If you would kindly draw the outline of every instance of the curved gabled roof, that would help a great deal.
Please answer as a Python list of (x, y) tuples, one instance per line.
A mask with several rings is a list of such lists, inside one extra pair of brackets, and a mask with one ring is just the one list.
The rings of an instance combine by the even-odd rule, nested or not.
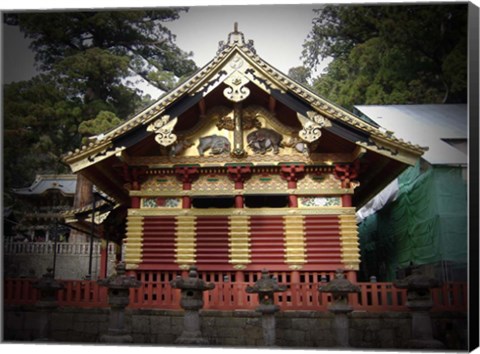
[(73, 196), (75, 193), (77, 179), (77, 175), (37, 175), (35, 180), (31, 186), (23, 188), (13, 189), (13, 192), (18, 195), (39, 195), (44, 193), (49, 190), (55, 190), (60, 191), (63, 195)]
[[(414, 156), (419, 156), (426, 150), (419, 146), (399, 139), (381, 129), (375, 124), (364, 120), (320, 96), (294, 81), (259, 57), (256, 53), (252, 41), (245, 41), (241, 32), (235, 31), (230, 33), (227, 43), (222, 42), (216, 56), (212, 60), (183, 83), (162, 97), (156, 102), (115, 128), (98, 137), (96, 141), (65, 155), (64, 161), (71, 165), (79, 161), (87, 159), (91, 156), (110, 149), (110, 155), (123, 149), (119, 144), (115, 146), (114, 142), (140, 127), (145, 126), (168, 111), (175, 111), (175, 104), (180, 100), (190, 100), (194, 103), (202, 97), (206, 96), (212, 89), (220, 84), (230, 75), (236, 60), (240, 59), (246, 62), (252, 71), (245, 70), (244, 74), (253, 82), (265, 91), (274, 90), (280, 98), (287, 100), (296, 100), (299, 110), (313, 109), (327, 118), (366, 134), (376, 140), (373, 144), (365, 145), (367, 149), (379, 143), (401, 149)], [(75, 172), (89, 164), (82, 163), (80, 167), (72, 168)], [(171, 119), (175, 118), (172, 114)], [(94, 159), (90, 159), (94, 163)]]

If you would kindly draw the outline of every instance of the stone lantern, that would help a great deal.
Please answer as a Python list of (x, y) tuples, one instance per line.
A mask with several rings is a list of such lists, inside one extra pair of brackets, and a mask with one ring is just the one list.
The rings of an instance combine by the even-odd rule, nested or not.
[(180, 337), (176, 340), (175, 344), (196, 344), (207, 345), (209, 341), (201, 336), (199, 310), (204, 306), (203, 296), (203, 292), (214, 288), (216, 284), (208, 283), (208, 284), (199, 278), (196, 267), (190, 266), (188, 277), (184, 278), (178, 277), (170, 282), (170, 283), (173, 288), (181, 290), (181, 295), (180, 306), (185, 310), (184, 319), (184, 328)]
[(332, 303), (328, 306), (328, 310), (334, 314), (334, 319), (333, 326), (338, 347), (349, 347), (349, 323), (348, 314), (353, 311), (352, 307), (349, 305), (348, 296), (351, 293), (356, 293), (360, 292), (360, 288), (352, 283), (347, 279), (345, 278), (343, 270), (337, 270), (334, 279), (330, 281), (327, 285), (319, 286), (319, 292), (324, 292), (331, 293), (332, 297)]
[(249, 286), (245, 289), (247, 293), (257, 293), (259, 297), (259, 301), (260, 305), (255, 309), (262, 314), (262, 323), (264, 342), (265, 346), (271, 346), (275, 345), (275, 313), (279, 311), (279, 306), (274, 303), (274, 292), (282, 292), (286, 291), (287, 287), (278, 284), (275, 278), (269, 275), (268, 271), (263, 269), (261, 278), (255, 282), (254, 286)]
[(132, 337), (127, 332), (125, 325), (125, 308), (129, 305), (130, 289), (133, 288), (139, 288), (142, 284), (135, 277), (126, 275), (126, 266), (124, 262), (119, 262), (116, 267), (116, 273), (108, 278), (99, 280), (96, 282), (100, 285), (108, 288), (108, 297), (110, 308), (109, 324), (108, 333), (101, 336), (100, 341), (107, 343), (132, 343)]
[(433, 305), (431, 294), (431, 289), (439, 287), (440, 283), (437, 279), (428, 277), (422, 274), (419, 268), (414, 268), (411, 275), (403, 279), (394, 281), (395, 288), (407, 289), (407, 300), (406, 305), (412, 312), (412, 338), (408, 344), (410, 348), (423, 349), (440, 349), (444, 348), (443, 343), (433, 338), (431, 317), (429, 311)]
[(35, 305), (39, 312), (37, 341), (47, 341), (50, 327), (50, 313), (58, 307), (57, 296), (57, 292), (65, 286), (54, 279), (53, 268), (47, 268), (47, 272), (38, 280), (32, 286), (40, 291), (40, 298)]

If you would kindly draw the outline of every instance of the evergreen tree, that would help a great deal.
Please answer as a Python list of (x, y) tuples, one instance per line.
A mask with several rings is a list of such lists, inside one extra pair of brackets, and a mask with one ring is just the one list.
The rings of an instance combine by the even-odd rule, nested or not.
[(16, 13), (4, 14), (4, 23), (16, 26), (32, 41), (31, 47), (35, 54), (36, 64), (42, 73), (31, 80), (4, 85), (4, 190), (9, 203), (11, 199), (11, 188), (28, 186), (38, 173), (66, 173), (69, 169), (60, 162), (61, 155), (76, 148), (86, 142), (85, 138), (116, 126), (152, 100), (149, 96), (142, 96), (142, 92), (134, 86), (134, 79), (141, 77), (165, 92), (197, 68), (190, 58), (191, 53), (186, 53), (176, 46), (173, 35), (163, 23), (176, 20), (184, 9), (163, 9), (157, 10), (107, 11)]
[(356, 104), (447, 103), (466, 102), (467, 82), (467, 4), (437, 4), (433, 5), (343, 6), (329, 5), (317, 10), (312, 30), (304, 44), (303, 56), (307, 67), (315, 67), (323, 59), (329, 57), (333, 58), (325, 73), (314, 80), (313, 86), (316, 91), (339, 104), (351, 109)]

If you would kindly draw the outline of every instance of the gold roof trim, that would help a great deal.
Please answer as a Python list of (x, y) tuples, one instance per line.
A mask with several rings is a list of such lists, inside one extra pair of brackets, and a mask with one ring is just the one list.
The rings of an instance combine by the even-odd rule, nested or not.
[[(152, 105), (117, 127), (108, 132), (99, 140), (67, 154), (63, 158), (65, 162), (69, 164), (104, 148), (115, 138), (127, 132), (140, 124), (146, 124), (163, 113), (167, 106), (188, 92), (192, 93), (199, 89), (212, 80), (221, 68), (238, 54), (253, 66), (275, 86), (279, 87), (283, 91), (291, 91), (306, 101), (316, 110), (330, 119), (336, 119), (369, 133), (374, 136), (408, 150), (416, 155), (421, 155), (426, 150), (419, 146), (403, 141), (383, 132), (379, 129), (337, 106), (290, 79), (290, 78), (273, 67), (258, 56), (250, 44), (243, 41), (232, 41), (223, 45), (223, 49), (206, 65), (195, 73), (192, 77), (164, 96)], [(259, 82), (255, 82), (261, 89), (266, 90)], [(232, 75), (229, 71), (226, 76)]]

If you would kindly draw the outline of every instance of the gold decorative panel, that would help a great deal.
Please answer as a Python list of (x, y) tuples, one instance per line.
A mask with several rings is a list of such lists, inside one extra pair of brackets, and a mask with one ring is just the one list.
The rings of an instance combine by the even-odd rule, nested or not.
[(198, 179), (192, 185), (192, 191), (196, 194), (213, 195), (223, 195), (227, 194), (231, 195), (235, 194), (234, 186), (234, 182), (225, 175), (215, 174), (211, 174), (209, 175), (200, 175)]
[(336, 179), (333, 174), (322, 174), (318, 175), (310, 174), (297, 182), (296, 192), (303, 193), (307, 193), (315, 195), (324, 194), (341, 194), (346, 190), (341, 188), (341, 181)]
[(155, 176), (150, 176), (141, 186), (141, 192), (170, 192), (180, 194), (183, 189), (182, 183), (175, 178), (175, 176)]
[(281, 178), (278, 174), (260, 174), (256, 175), (253, 175), (250, 179), (245, 182), (244, 189), (244, 193), (253, 193), (257, 194), (268, 193), (278, 194), (283, 193), (287, 193), (288, 186), (286, 181)]

